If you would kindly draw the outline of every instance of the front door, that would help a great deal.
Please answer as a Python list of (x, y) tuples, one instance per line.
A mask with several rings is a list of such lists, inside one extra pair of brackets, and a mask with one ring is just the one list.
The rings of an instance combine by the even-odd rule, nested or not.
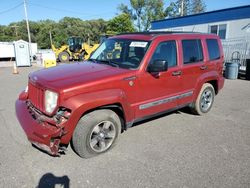
[(172, 40), (170, 41), (166, 41), (160, 42), (156, 48), (152, 57), (149, 64), (154, 63), (155, 60), (164, 60), (168, 62), (168, 70), (164, 72), (156, 73), (150, 73), (146, 71), (138, 75), (138, 79), (139, 89), (137, 93), (137, 99), (138, 103), (136, 105), (136, 119), (142, 118), (150, 115), (165, 111), (177, 107), (178, 100), (178, 96), (180, 92), (180, 72), (177, 60), (177, 54), (176, 41)]

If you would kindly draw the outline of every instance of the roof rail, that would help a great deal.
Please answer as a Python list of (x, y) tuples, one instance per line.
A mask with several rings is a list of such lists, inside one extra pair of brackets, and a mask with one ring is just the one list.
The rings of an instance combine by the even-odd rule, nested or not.
[(153, 35), (168, 34), (173, 34), (184, 33), (188, 33), (186, 34), (191, 33), (189, 34), (194, 33), (198, 33), (200, 32), (185, 31), (146, 31), (144, 32), (131, 32), (116, 34), (119, 35), (131, 35), (129, 34), (133, 35), (131, 34), (138, 35)]

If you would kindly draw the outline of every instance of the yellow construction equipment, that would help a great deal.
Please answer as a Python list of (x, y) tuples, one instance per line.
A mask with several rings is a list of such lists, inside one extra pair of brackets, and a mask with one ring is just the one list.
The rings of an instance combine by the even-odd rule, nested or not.
[(44, 60), (44, 67), (47, 68), (53, 67), (57, 65), (56, 62), (56, 60), (48, 59), (46, 60)]
[(65, 44), (60, 47), (61, 48), (57, 48), (52, 44), (51, 43), (52, 50), (53, 50), (55, 54), (57, 59), (61, 62), (67, 62), (71, 60), (87, 60), (90, 56), (92, 52), (96, 50), (99, 46), (99, 44), (90, 45), (86, 43), (84, 43), (82, 39), (79, 37), (70, 37), (68, 40), (68, 44)]

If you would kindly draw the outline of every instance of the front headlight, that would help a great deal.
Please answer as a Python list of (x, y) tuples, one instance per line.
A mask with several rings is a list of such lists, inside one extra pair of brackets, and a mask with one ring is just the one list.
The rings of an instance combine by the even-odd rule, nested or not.
[(54, 92), (47, 90), (45, 92), (45, 109), (47, 113), (52, 113), (56, 107), (57, 106), (58, 94)]

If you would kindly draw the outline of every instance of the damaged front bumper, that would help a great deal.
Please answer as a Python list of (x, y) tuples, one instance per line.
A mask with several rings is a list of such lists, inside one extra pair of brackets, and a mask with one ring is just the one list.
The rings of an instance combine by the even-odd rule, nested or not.
[(30, 102), (26, 100), (22, 100), (19, 98), (16, 102), (16, 113), (18, 120), (26, 134), (29, 141), (37, 147), (51, 155), (56, 156), (58, 156), (61, 149), (62, 151), (65, 149), (60, 147), (61, 138), (67, 133), (64, 129), (65, 122), (67, 121), (64, 117), (63, 121), (56, 123), (56, 119), (57, 120), (55, 117), (51, 118), (39, 113), (39, 111), (34, 108)]

